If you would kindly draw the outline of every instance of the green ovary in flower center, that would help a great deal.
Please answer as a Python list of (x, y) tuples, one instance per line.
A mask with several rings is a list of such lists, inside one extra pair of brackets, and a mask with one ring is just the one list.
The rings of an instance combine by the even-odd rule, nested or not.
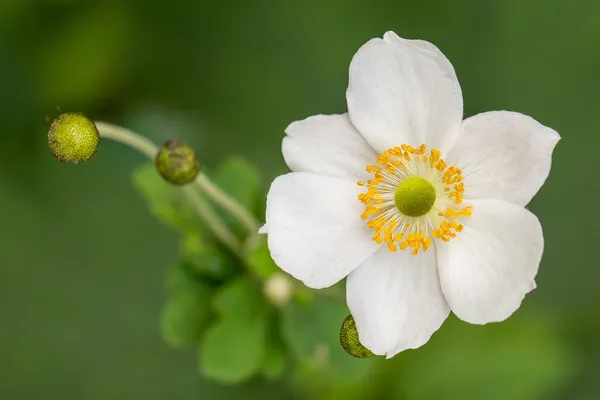
[(397, 186), (394, 197), (395, 204), (398, 209), (403, 215), (411, 217), (419, 217), (427, 214), (433, 208), (436, 198), (436, 193), (435, 189), (430, 182), (420, 177), (411, 177), (404, 180)]

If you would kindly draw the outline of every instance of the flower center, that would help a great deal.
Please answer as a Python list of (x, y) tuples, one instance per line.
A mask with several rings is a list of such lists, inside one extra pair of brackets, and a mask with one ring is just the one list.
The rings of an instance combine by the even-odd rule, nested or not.
[(436, 190), (430, 182), (423, 178), (416, 176), (405, 179), (397, 186), (394, 198), (396, 207), (404, 215), (410, 217), (419, 217), (427, 214), (432, 208), (436, 199)]
[(473, 206), (463, 206), (464, 185), (462, 171), (454, 166), (448, 166), (441, 156), (440, 150), (432, 149), (427, 153), (427, 146), (423, 144), (417, 148), (404, 144), (399, 147), (390, 148), (377, 156), (376, 164), (367, 166), (366, 171), (374, 176), (366, 182), (360, 181), (358, 185), (367, 188), (366, 192), (360, 194), (358, 198), (365, 206), (365, 210), (360, 216), (374, 232), (372, 239), (379, 244), (385, 243), (390, 251), (411, 249), (415, 256), (421, 251), (426, 251), (435, 239), (448, 242), (463, 230), (462, 219), (471, 215)]

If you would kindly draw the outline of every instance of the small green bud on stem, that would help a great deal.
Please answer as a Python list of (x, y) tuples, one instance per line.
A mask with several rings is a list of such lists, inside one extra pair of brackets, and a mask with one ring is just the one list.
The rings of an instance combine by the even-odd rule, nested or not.
[(374, 356), (374, 354), (360, 343), (356, 325), (352, 315), (349, 315), (343, 322), (340, 332), (340, 341), (341, 345), (348, 355), (358, 358), (368, 358)]
[(48, 143), (53, 156), (62, 162), (78, 163), (88, 161), (97, 151), (100, 141), (100, 136), (97, 128), (93, 121), (80, 113), (63, 113), (52, 121), (48, 134)]
[(155, 159), (155, 164), (156, 168), (162, 177), (167, 181), (176, 185), (185, 185), (194, 181), (199, 173), (199, 163), (194, 149), (184, 143), (177, 140), (168, 140), (159, 150)]

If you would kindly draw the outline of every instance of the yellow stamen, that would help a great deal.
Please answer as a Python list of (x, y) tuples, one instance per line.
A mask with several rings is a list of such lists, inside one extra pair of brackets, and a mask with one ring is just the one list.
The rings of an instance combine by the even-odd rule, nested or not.
[[(358, 195), (358, 199), (366, 206), (360, 217), (366, 221), (368, 227), (374, 230), (373, 240), (380, 245), (385, 243), (390, 252), (410, 249), (411, 253), (416, 255), (427, 250), (436, 238), (447, 243), (463, 230), (464, 226), (457, 219), (471, 216), (473, 206), (462, 206), (465, 189), (462, 172), (457, 166), (449, 166), (441, 157), (441, 152), (436, 149), (427, 150), (427, 146), (422, 144), (416, 148), (406, 144), (402, 144), (377, 155), (376, 164), (366, 166), (366, 171), (373, 176), (371, 180), (357, 182), (359, 186), (364, 187), (366, 191)], [(399, 185), (407, 179), (415, 177), (426, 179), (435, 189), (435, 202), (430, 211), (423, 215), (413, 216), (402, 213), (395, 202), (395, 193)]]

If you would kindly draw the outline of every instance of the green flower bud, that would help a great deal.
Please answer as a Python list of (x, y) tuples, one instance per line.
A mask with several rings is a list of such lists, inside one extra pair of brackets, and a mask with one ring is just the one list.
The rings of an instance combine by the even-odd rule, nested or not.
[(194, 181), (199, 171), (199, 163), (194, 149), (184, 143), (177, 140), (169, 140), (161, 147), (155, 158), (155, 164), (156, 168), (162, 177), (167, 181), (176, 185), (185, 185)]
[(374, 354), (360, 343), (356, 325), (352, 315), (349, 315), (343, 322), (340, 332), (340, 343), (344, 350), (350, 355), (357, 358), (368, 358), (374, 356)]
[(53, 156), (62, 162), (78, 163), (88, 161), (97, 151), (100, 141), (100, 136), (98, 130), (93, 121), (80, 113), (63, 113), (52, 122), (48, 133), (48, 143)]

